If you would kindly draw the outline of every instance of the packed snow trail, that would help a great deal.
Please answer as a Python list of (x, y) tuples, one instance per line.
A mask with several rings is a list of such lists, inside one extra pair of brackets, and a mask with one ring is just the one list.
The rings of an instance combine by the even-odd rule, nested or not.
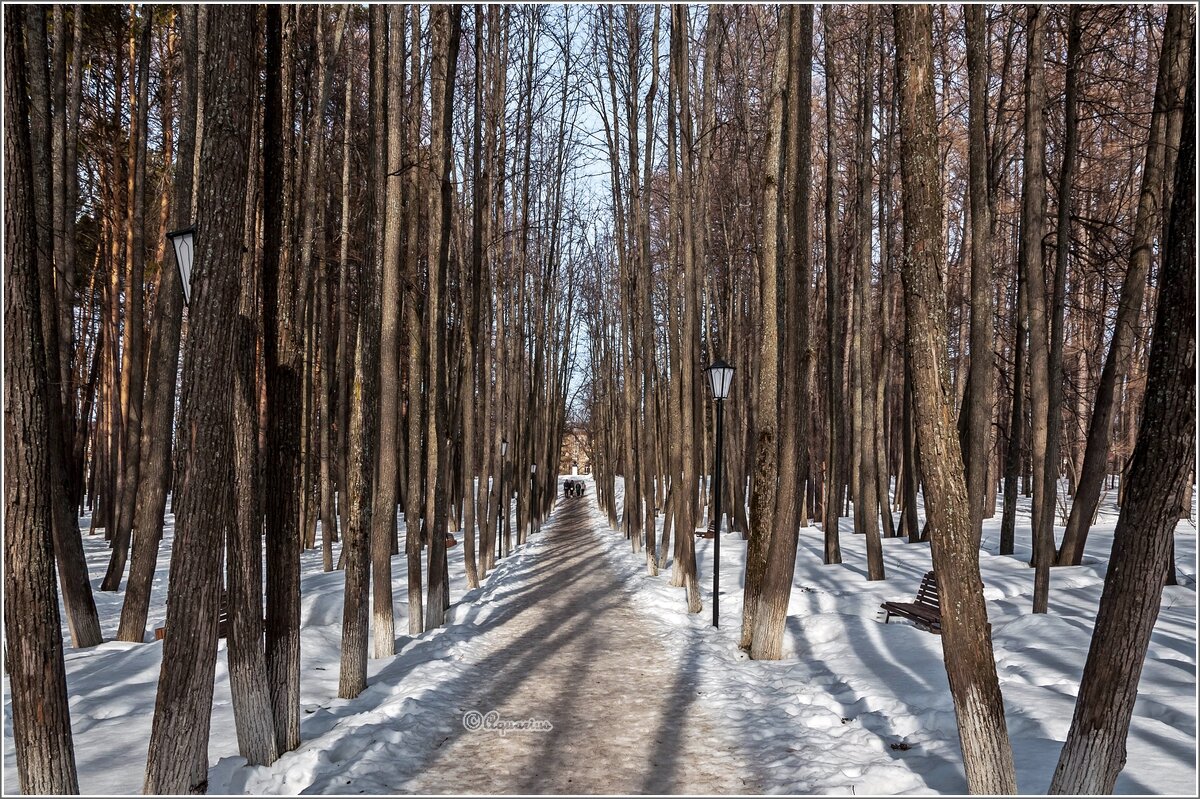
[(460, 686), (463, 711), (495, 712), (499, 721), (549, 722), (553, 729), (467, 731), (479, 717), (445, 719), (445, 739), (403, 788), (421, 793), (754, 793), (759, 786), (712, 714), (707, 712), (690, 681), (678, 678), (676, 658), (644, 629), (654, 622), (630, 606), (601, 547), (589, 530), (587, 509), (595, 499), (587, 496), (561, 499), (553, 517), (537, 535), (543, 540), (529, 569), (531, 583), (507, 602), (501, 617), (489, 619), (482, 636), (488, 641), (474, 676)]
[[(694, 671), (646, 628), (661, 623), (634, 608), (591, 522), (594, 494), (561, 499), (550, 519), (493, 574), (479, 599), (457, 609), (443, 634), (414, 642), (395, 660), (412, 666), (384, 667), (361, 698), (343, 707), (328, 731), (266, 768), (228, 770), (234, 758), (214, 767), (214, 789), (291, 793), (755, 793), (763, 788), (718, 715), (708, 711), (693, 682)], [(412, 695), (413, 669), (428, 672), (427, 689)], [(497, 729), (506, 723), (523, 722), (529, 729)], [(344, 713), (360, 703), (370, 705), (355, 715)]]

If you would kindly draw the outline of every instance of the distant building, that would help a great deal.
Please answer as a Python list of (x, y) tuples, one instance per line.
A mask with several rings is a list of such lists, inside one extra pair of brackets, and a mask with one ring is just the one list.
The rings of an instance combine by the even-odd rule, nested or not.
[(591, 474), (590, 445), (590, 439), (586, 430), (582, 428), (571, 428), (564, 433), (560, 451), (559, 474)]

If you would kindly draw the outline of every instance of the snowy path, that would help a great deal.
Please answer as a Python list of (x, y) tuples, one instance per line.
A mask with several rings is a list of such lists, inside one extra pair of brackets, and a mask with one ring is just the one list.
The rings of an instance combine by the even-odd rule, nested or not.
[[(286, 793), (752, 793), (764, 789), (729, 730), (698, 693), (695, 673), (656, 633), (662, 623), (635, 607), (593, 527), (594, 497), (564, 499), (532, 540), (503, 562), (481, 593), (456, 606), (448, 628), (406, 644), (401, 654), (370, 680), (370, 688), (355, 701), (324, 706), (306, 720), (303, 746), (266, 768), (236, 768), (241, 758), (229, 758), (213, 769), (211, 790)], [(473, 711), (509, 722), (548, 721), (552, 730), (466, 729), (463, 721)]]
[(629, 605), (599, 544), (586, 525), (591, 498), (563, 499), (552, 521), (537, 535), (544, 539), (530, 570), (533, 581), (505, 604), (503, 616), (491, 618), (481, 635), (484, 646), (473, 676), (461, 684), (460, 707), (485, 713), (495, 710), (501, 720), (546, 720), (554, 726), (550, 731), (466, 731), (456, 717), (448, 720), (447, 737), (404, 789), (418, 792), (507, 793), (739, 793), (756, 791), (758, 785), (724, 737), (715, 717), (698, 701), (693, 684), (676, 676), (674, 658), (644, 627), (654, 623)]

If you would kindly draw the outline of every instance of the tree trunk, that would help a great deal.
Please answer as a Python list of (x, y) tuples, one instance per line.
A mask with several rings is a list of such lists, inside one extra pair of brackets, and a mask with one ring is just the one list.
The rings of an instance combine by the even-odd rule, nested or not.
[[(75, 338), (74, 331), (74, 308), (76, 303), (74, 265), (67, 262), (67, 248), (65, 239), (68, 209), (67, 171), (67, 58), (66, 53), (67, 31), (63, 4), (55, 3), (52, 16), (54, 33), (51, 54), (50, 87), (51, 105), (51, 162), (53, 255), (56, 304), (57, 341), (59, 368), (59, 396), (63, 409), (63, 438), (66, 445), (72, 444), (78, 422), (74, 406), (75, 392), (73, 363)], [(70, 458), (71, 450), (64, 450), (64, 468), (68, 475), (75, 467)], [(69, 213), (74, 213), (73, 202)]]
[(5, 662), (11, 688), (12, 730), (19, 788), (23, 794), (78, 793), (58, 605), (54, 589), (52, 483), (51, 462), (43, 443), (49, 437), (49, 391), (37, 279), (36, 227), (30, 142), (28, 94), (20, 7), (5, 8), (4, 79), (4, 408), (5, 558), (4, 581)]
[(692, 186), (695, 167), (695, 153), (690, 106), (690, 65), (688, 27), (688, 12), (686, 6), (676, 6), (672, 9), (676, 16), (671, 31), (676, 40), (676, 94), (679, 106), (681, 192), (683, 196), (681, 239), (684, 270), (683, 338), (680, 378), (683, 395), (683, 411), (681, 419), (683, 468), (681, 490), (681, 508), (684, 514), (677, 521), (677, 532), (679, 560), (689, 613), (699, 613), (702, 609), (697, 578), (694, 531), (696, 527), (697, 495), (699, 480), (699, 461), (694, 450), (696, 437), (695, 366), (699, 359), (700, 337), (698, 311), (700, 292), (697, 260), (703, 260), (703, 254), (697, 252), (696, 222), (696, 201)]
[(643, 162), (642, 194), (644, 199), (640, 206), (640, 219), (636, 220), (640, 247), (639, 266), (641, 271), (639, 279), (646, 290), (640, 293), (641, 305), (640, 309), (642, 362), (642, 402), (645, 408), (645, 422), (642, 455), (645, 465), (642, 477), (643, 500), (646, 511), (646, 560), (648, 575), (657, 576), (659, 569), (659, 558), (656, 546), (656, 489), (665, 476), (655, 465), (655, 455), (659, 442), (657, 438), (657, 417), (654, 386), (655, 362), (654, 331), (655, 321), (650, 295), (653, 284), (653, 265), (651, 259), (651, 195), (654, 167), (655, 130), (654, 105), (658, 89), (659, 72), (660, 6), (655, 5), (651, 33), (652, 51), (650, 71), (650, 84), (644, 99), (645, 131), (645, 151)]
[[(791, 22), (785, 29), (781, 21), (780, 36), (788, 35), (787, 151), (788, 173), (788, 259), (793, 265), (792, 270), (783, 270), (787, 313), (784, 340), (785, 363), (795, 364), (803, 362), (802, 349), (806, 347), (807, 309), (805, 299), (811, 279), (810, 214), (811, 168), (811, 88), (813, 7), (797, 5), (784, 16)], [(795, 568), (799, 518), (802, 513), (804, 468), (801, 425), (802, 409), (809, 402), (803, 378), (789, 380), (784, 390), (784, 425), (781, 437), (780, 460), (783, 465), (776, 509), (776, 526), (770, 542), (751, 644), (751, 655), (756, 659), (778, 659), (781, 655), (783, 635)]]
[[(347, 522), (349, 444), (350, 388), (353, 366), (349, 353), (351, 329), (357, 330), (357, 323), (351, 316), (349, 296), (351, 279), (349, 257), (351, 233), (350, 225), (351, 207), (351, 149), (353, 110), (353, 76), (348, 74), (345, 83), (341, 188), (341, 224), (340, 235), (336, 358), (337, 374), (335, 390), (337, 397), (337, 456), (338, 490), (337, 499), (338, 523), (343, 529)], [(339, 539), (339, 532), (337, 528), (323, 531), (323, 568), (326, 572), (333, 570), (332, 542)]]
[(1049, 566), (1053, 556), (1052, 529), (1046, 529), (1045, 520), (1052, 520), (1054, 497), (1047, 494), (1045, 472), (1048, 434), (1049, 396), (1047, 305), (1042, 251), (1045, 208), (1045, 117), (1044, 41), (1046, 22), (1045, 9), (1032, 5), (1027, 7), (1027, 61), (1026, 66), (1023, 177), (1023, 196), (1019, 263), (1025, 279), (1029, 334), (1029, 362), (1032, 464), (1034, 493), (1032, 507), (1033, 564), (1035, 568), (1033, 613), (1046, 613), (1048, 604)]
[[(147, 12), (141, 23), (140, 42), (138, 46), (136, 104), (131, 114), (132, 128), (129, 145), (131, 174), (128, 185), (130, 194), (130, 214), (126, 240), (127, 266), (125, 291), (126, 315), (122, 345), (121, 395), (124, 412), (123, 472), (119, 481), (117, 528), (113, 537), (110, 562), (100, 590), (118, 591), (129, 551), (139, 474), (144, 382), (144, 287), (145, 253), (144, 231), (145, 217), (145, 180), (147, 153), (148, 95), (152, 16)], [(131, 31), (131, 63), (133, 59), (133, 37)]]
[(1089, 529), (1095, 515), (1108, 462), (1115, 392), (1129, 369), (1132, 348), (1150, 268), (1153, 235), (1158, 224), (1163, 190), (1165, 151), (1178, 145), (1167, 137), (1167, 115), (1184, 91), (1193, 29), (1188, 12), (1183, 7), (1169, 6), (1161, 51), (1157, 84), (1131, 244), (1130, 258), (1120, 295), (1112, 337), (1097, 389), (1089, 424), (1084, 459), (1058, 560), (1063, 565), (1079, 565)]
[(163, 656), (150, 741), (144, 789), (148, 793), (204, 793), (208, 777), (208, 744), (217, 649), (220, 578), (224, 533), (233, 522), (231, 467), (233, 459), (232, 413), (234, 325), (233, 313), (238, 301), (251, 125), (251, 105), (244, 100), (254, 92), (255, 63), (254, 9), (245, 6), (228, 8), (208, 21), (208, 47), (224, 55), (206, 65), (206, 132), (200, 161), (205, 178), (198, 197), (190, 328), (182, 382), (180, 476), (175, 512), (177, 533), (172, 555)]
[(911, 359), (917, 429), (934, 567), (937, 572), (943, 628), (943, 652), (958, 723), (968, 789), (974, 793), (1014, 793), (1017, 786), (992, 647), (972, 531), (960, 447), (951, 412), (947, 355), (945, 290), (941, 280), (941, 197), (934, 115), (931, 12), (928, 6), (895, 6), (894, 17), (899, 88), (904, 227), (904, 265), (902, 273), (908, 322), (906, 343)]
[[(479, 311), (483, 270), (483, 188), (481, 184), (482, 162), (482, 79), (483, 15), (481, 6), (474, 7), (474, 102), (472, 112), (471, 174), (472, 196), (471, 248), (469, 264), (464, 256), (461, 285), (463, 352), (459, 387), (461, 419), (461, 489), (464, 497), (463, 524), (464, 559), (468, 590), (479, 587), (479, 573), (475, 550), (477, 497), (476, 490), (476, 379), (475, 375), (476, 337), (479, 325)], [(480, 484), (480, 493), (486, 488)]]
[[(779, 251), (781, 166), (789, 48), (781, 41), (775, 52), (772, 86), (767, 123), (767, 137), (763, 195), (762, 260), (760, 298), (763, 320), (759, 343), (759, 372), (755, 406), (757, 426), (754, 471), (751, 495), (750, 535), (747, 545), (743, 620), (739, 646), (743, 649), (751, 649), (757, 622), (756, 615), (765, 577), (772, 538), (776, 531), (779, 466), (778, 428), (780, 334), (778, 319), (778, 279), (783, 259)], [(789, 20), (793, 9), (784, 8), (782, 20)], [(682, 82), (682, 91), (687, 91), (687, 82)], [(691, 529), (683, 529), (681, 534), (690, 534)], [(786, 25), (781, 21), (780, 30), (786, 30)]]
[(859, 119), (858, 210), (857, 278), (855, 282), (855, 320), (853, 336), (855, 358), (854, 416), (858, 421), (855, 439), (858, 480), (855, 486), (855, 511), (856, 533), (865, 534), (869, 580), (881, 580), (885, 578), (879, 527), (878, 508), (887, 499), (878, 495), (876, 444), (875, 390), (876, 378), (873, 361), (875, 324), (867, 324), (868, 306), (873, 306), (872, 277), (872, 89), (871, 68), (873, 64), (869, 46), (874, 43), (874, 8), (867, 7), (865, 41), (868, 45), (861, 62)]
[[(422, 436), (425, 409), (429, 406), (425, 395), (429, 377), (423, 370), (424, 341), (419, 309), (422, 297), (419, 255), (419, 220), (423, 194), (421, 180), (422, 169), (418, 168), (419, 140), (423, 85), (420, 55), (420, 7), (414, 4), (410, 9), (411, 60), (408, 141), (412, 159), (406, 174), (407, 204), (406, 266), (408, 294), (405, 305), (408, 376), (408, 479), (405, 514), (409, 635), (415, 636), (424, 631), (421, 560), (423, 512), (426, 496), (424, 490), (424, 450)], [(426, 314), (430, 307), (426, 301)]]
[(1018, 482), (1021, 475), (1025, 420), (1025, 388), (1027, 368), (1026, 345), (1028, 330), (1025, 308), (1027, 289), (1024, 273), (1018, 275), (1017, 293), (1012, 311), (1015, 322), (1015, 337), (1013, 379), (1013, 387), (1004, 466), (1004, 501), (1000, 535), (999, 554), (1010, 555), (1014, 553), (1017, 496), (1019, 491)]
[[(183, 290), (175, 256), (172, 252), (163, 268), (156, 297), (151, 336), (149, 378), (146, 382), (148, 418), (141, 452), (143, 457), (133, 525), (140, 533), (134, 537), (129, 575), (118, 633), (118, 640), (143, 642), (154, 574), (156, 570), (158, 549), (162, 536), (167, 494), (171, 475), (173, 428), (183, 309)], [(178, 11), (182, 64), (179, 95), (179, 132), (172, 203), (173, 228), (187, 227), (192, 221), (192, 164), (195, 159), (197, 60), (196, 47), (197, 16), (195, 7), (184, 5)]]
[[(245, 210), (243, 254), (241, 258), (240, 293), (234, 337), (233, 436), (233, 478), (236, 516), (227, 536), (228, 669), (239, 752), (252, 765), (266, 765), (278, 758), (268, 686), (263, 643), (262, 534), (262, 475), (259, 462), (258, 395), (256, 359), (259, 303), (256, 246), (257, 187), (259, 183), (257, 146), (251, 144)], [(260, 124), (254, 111), (250, 142), (258, 143)]]
[(994, 334), (994, 310), (992, 306), (992, 258), (990, 234), (991, 226), (987, 179), (987, 48), (988, 44), (986, 10), (983, 6), (964, 5), (969, 92), (969, 172), (971, 276), (970, 353), (967, 393), (969, 400), (965, 454), (968, 499), (971, 503), (972, 531), (978, 548), (988, 493), (986, 487), (987, 465), (991, 455), (991, 431), (993, 410)]
[(1071, 231), (1071, 198), (1078, 144), (1077, 89), (1082, 33), (1079, 6), (1072, 6), (1069, 11), (1063, 142), (1063, 153), (1058, 185), (1058, 202), (1055, 269), (1050, 307), (1051, 321), (1048, 360), (1048, 396), (1047, 445), (1043, 478), (1043, 490), (1047, 498), (1042, 525), (1048, 564), (1052, 566), (1055, 555), (1054, 522), (1057, 515), (1058, 480), (1060, 471), (1063, 389), (1063, 350), (1066, 278)]
[[(917, 509), (917, 497), (919, 464), (913, 394), (911, 356), (906, 350), (904, 354), (904, 374), (903, 389), (904, 397), (903, 432), (902, 445), (904, 450), (903, 501), (903, 525), (907, 529), (908, 543), (920, 543), (922, 535)], [(908, 337), (907, 330), (910, 322), (905, 314), (905, 341)]]
[[(381, 272), (379, 300), (382, 304), (379, 352), (379, 429), (377, 481), (375, 485), (370, 542), (373, 599), (372, 608), (373, 658), (389, 657), (395, 653), (395, 632), (391, 572), (391, 545), (395, 535), (397, 508), (397, 484), (400, 407), (399, 345), (401, 248), (403, 157), (403, 113), (404, 7), (389, 9), (388, 25), (390, 45), (387, 51), (386, 87), (378, 89), (386, 95), (387, 158), (383, 173), (376, 178), (387, 182), (383, 207), (377, 209), (376, 226), (382, 226), (383, 248), (376, 261)], [(365, 361), (366, 368), (375, 369), (373, 362)], [(382, 40), (386, 34), (381, 29), (376, 35)]]
[[(388, 267), (383, 247), (393, 215), (391, 191), (385, 193), (385, 176), (389, 170), (390, 141), (385, 144), (385, 98), (387, 94), (388, 23), (387, 10), (374, 5), (370, 18), (370, 118), (367, 125), (374, 134), (371, 177), (372, 256), (363, 264), (360, 274), (360, 308), (351, 405), (348, 522), (343, 542), (345, 577), (339, 698), (356, 698), (366, 687), (368, 628), (368, 593), (373, 562), (381, 549), (389, 562), (386, 612), (391, 617), (390, 566), (391, 531), (376, 529), (373, 516), (380, 507), (372, 502), (387, 490), (373, 481), (376, 475), (376, 448), (381, 446), (380, 349), (381, 293), (376, 288)], [(377, 657), (394, 652), (394, 632), (381, 642), (379, 626), (375, 627)], [(392, 52), (399, 49), (397, 36)], [(396, 16), (402, 9), (390, 9)], [(397, 16), (392, 21), (395, 32)]]
[(438, 178), (438, 193), (430, 198), (430, 270), (427, 319), (430, 391), (427, 403), (427, 491), (433, 495), (432, 526), (429, 539), (427, 610), (426, 630), (443, 625), (448, 594), (446, 563), (447, 504), (449, 451), (446, 445), (446, 376), (441, 331), (443, 321), (442, 296), (450, 259), (451, 201), (451, 132), (457, 59), (461, 35), (461, 6), (433, 10), (432, 22), (434, 26), (431, 137), (434, 173)]
[(1160, 590), (1178, 519), (1179, 500), (1185, 492), (1194, 457), (1196, 395), (1195, 390), (1195, 74), (1190, 74), (1185, 105), (1185, 114), (1160, 280), (1157, 312), (1141, 428), (1114, 537), (1113, 550), (1071, 726), (1049, 789), (1052, 794), (1110, 794), (1126, 761), (1126, 742), (1141, 672), (1162, 599)]
[[(26, 133), (30, 140), (36, 265), (35, 274), (39, 289), (39, 311), (47, 380), (58, 380), (61, 373), (59, 334), (57, 320), (57, 298), (53, 282), (55, 271), (53, 257), (50, 147), (49, 94), (45, 52), (45, 8), (27, 5), (25, 33), (28, 44), (26, 55), (32, 68), (28, 77), (32, 106), (27, 106), (28, 114)], [(70, 414), (65, 411), (60, 388), (47, 382), (47, 448), (49, 462), (53, 540), (64, 607), (73, 642), (76, 647), (89, 647), (101, 643), (102, 637), (84, 553), (67, 469), (71, 460), (65, 431)]]
[[(78, 174), (78, 134), (82, 87), (83, 15), (81, 6), (75, 6), (73, 26), (71, 63), (76, 67), (71, 71), (65, 106), (66, 120), (63, 172), (65, 180), (63, 250), (63, 295), (73, 300), (75, 295), (77, 246), (76, 235), (79, 185)], [(91, 406), (86, 398), (82, 404), (89, 414), (79, 414), (73, 421), (73, 427), (65, 444), (72, 447), (70, 451), (68, 481), (73, 516), (83, 500), (84, 445)], [(71, 302), (64, 302), (60, 308), (60, 346), (74, 345), (74, 321), (73, 308)], [(93, 396), (94, 382), (89, 381), (88, 396)]]
[(840, 479), (841, 465), (839, 456), (842, 443), (842, 340), (839, 329), (839, 315), (842, 302), (840, 294), (839, 245), (836, 229), (838, 214), (838, 161), (835, 111), (837, 76), (831, 21), (832, 5), (825, 4), (822, 11), (825, 58), (826, 105), (825, 256), (826, 315), (828, 351), (828, 380), (826, 388), (826, 409), (827, 427), (823, 525), (824, 537), (824, 564), (841, 564), (839, 533), (840, 504), (842, 492)]
[[(278, 748), (281, 753), (299, 746), (299, 633), (300, 453), (301, 353), (296, 301), (300, 291), (294, 260), (285, 256), (285, 246), (266, 245), (263, 266), (266, 385), (268, 414), (265, 497), (266, 501), (266, 657)], [(285, 24), (280, 6), (268, 6), (266, 13), (266, 92), (264, 109), (263, 170), (263, 240), (269, 243), (284, 241), (285, 190), (290, 179), (285, 168), (285, 131), (292, 130), (292, 102), (283, 72), (283, 62), (291, 57), (294, 21), (289, 14)]]

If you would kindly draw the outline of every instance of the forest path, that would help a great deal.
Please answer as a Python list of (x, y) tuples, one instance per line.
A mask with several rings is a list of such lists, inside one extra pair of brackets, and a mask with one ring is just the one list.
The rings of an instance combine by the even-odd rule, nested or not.
[[(670, 651), (646, 629), (657, 622), (631, 606), (595, 532), (594, 493), (587, 496), (561, 499), (549, 520), (531, 540), (528, 560), (497, 581), (495, 612), (478, 622), (468, 666), (474, 679), (455, 680), (455, 705), (463, 713), (427, 733), (436, 737), (428, 754), (395, 763), (403, 769), (416, 767), (413, 775), (392, 774), (387, 781), (400, 790), (418, 793), (755, 793), (761, 788), (719, 715), (707, 708), (678, 654)], [(494, 712), (501, 721), (547, 720), (553, 730), (467, 730), (463, 720)]]

